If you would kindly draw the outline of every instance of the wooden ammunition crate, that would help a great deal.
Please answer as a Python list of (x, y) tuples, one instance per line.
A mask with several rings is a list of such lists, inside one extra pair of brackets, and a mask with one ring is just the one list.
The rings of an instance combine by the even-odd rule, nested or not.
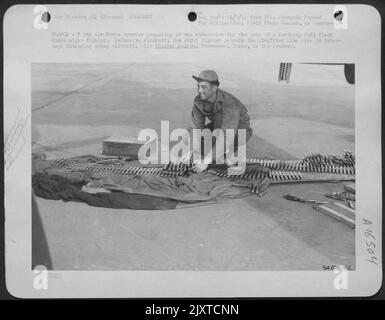
[(138, 154), (139, 150), (143, 145), (148, 144), (155, 144), (157, 143), (156, 139), (151, 140), (147, 142), (139, 142), (137, 137), (117, 137), (113, 136), (103, 141), (103, 147), (102, 154), (109, 156), (117, 156), (128, 157), (137, 160), (138, 158)]

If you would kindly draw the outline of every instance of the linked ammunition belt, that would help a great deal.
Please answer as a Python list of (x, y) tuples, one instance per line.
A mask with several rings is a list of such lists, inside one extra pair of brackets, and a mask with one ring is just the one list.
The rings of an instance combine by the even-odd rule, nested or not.
[(125, 163), (110, 164), (106, 164), (90, 162), (79, 161), (73, 160), (66, 158), (53, 158), (55, 159), (46, 160), (49, 162), (60, 168), (71, 170), (85, 170), (116, 173), (118, 174), (122, 174), (153, 175), (169, 177), (174, 177), (187, 175), (189, 170), (191, 170), (192, 166), (191, 164), (185, 164), (177, 165), (169, 164), (164, 167), (147, 167), (131, 166)]
[[(224, 178), (247, 179), (263, 179), (267, 178), (274, 182), (318, 181), (329, 180), (349, 180), (354, 179), (355, 170), (353, 166), (341, 166), (329, 163), (318, 163), (313, 161), (297, 160), (278, 160), (251, 158), (246, 160), (247, 167), (253, 170), (246, 170), (246, 172), (240, 175), (228, 175), (227, 171), (227, 167), (219, 166), (210, 168), (207, 172)], [(120, 174), (155, 175), (169, 177), (187, 176), (191, 172), (192, 164), (177, 164), (170, 163), (162, 167), (146, 167), (132, 166), (124, 162), (111, 163), (89, 162), (69, 159), (67, 158), (53, 158), (55, 159), (46, 160), (60, 168), (72, 170), (82, 170), (103, 171)], [(258, 164), (266, 168), (265, 170), (261, 169), (252, 169), (252, 164)]]
[[(258, 164), (266, 168), (271, 169), (270, 178), (276, 176), (278, 180), (288, 180), (292, 179), (297, 180), (301, 180), (301, 172), (326, 173), (348, 175), (355, 175), (355, 170), (354, 165), (350, 166), (343, 165), (345, 166), (324, 162), (320, 162), (300, 160), (280, 160), (266, 159), (250, 158), (246, 160), (246, 165), (253, 165)], [(189, 164), (177, 164), (169, 163), (164, 167), (163, 171), (178, 173), (190, 171), (193, 165)], [(226, 169), (222, 167), (215, 167), (207, 172), (221, 176), (225, 176)], [(250, 173), (242, 175), (242, 178), (250, 177)], [(263, 172), (257, 173), (262, 178), (264, 179)]]
[(266, 172), (265, 170), (246, 170), (246, 172), (240, 175), (229, 175), (227, 169), (228, 168), (221, 168), (215, 167), (208, 170), (207, 172), (218, 176), (224, 178), (228, 178), (234, 180), (260, 180), (269, 179), (273, 183), (284, 183), (307, 182), (315, 182), (338, 181), (348, 181), (355, 180), (355, 176), (350, 174), (323, 173), (319, 172), (310, 172), (288, 171), (271, 170), (271, 169)]
[(263, 179), (268, 178), (274, 181), (294, 181), (303, 180), (303, 174), (300, 172), (291, 171), (287, 171), (267, 170), (269, 171), (261, 170), (255, 170), (248, 172), (246, 172), (240, 175), (227, 175), (228, 168), (215, 168), (215, 167), (208, 170), (207, 172), (216, 175), (220, 177), (228, 178), (232, 177), (238, 179)]

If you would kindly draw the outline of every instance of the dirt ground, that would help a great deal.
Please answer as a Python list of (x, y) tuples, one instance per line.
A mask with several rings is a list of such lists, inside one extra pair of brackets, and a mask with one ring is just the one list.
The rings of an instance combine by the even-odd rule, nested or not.
[[(249, 110), (254, 134), (247, 146), (248, 157), (266, 157), (284, 159), (298, 159), (309, 153), (340, 154), (345, 150), (354, 151), (354, 87), (345, 81), (342, 66), (308, 65), (294, 64), (290, 84), (278, 83), (278, 64), (196, 66), (192, 64), (97, 64), (35, 64), (32, 68), (32, 128), (33, 152), (57, 156), (70, 156), (101, 152), (102, 140), (112, 135), (129, 136), (144, 128), (153, 128), (159, 131), (161, 120), (170, 120), (170, 129), (187, 127), (196, 90), (192, 75), (204, 68), (217, 69), (222, 88), (239, 98)], [(271, 186), (267, 194), (260, 199), (254, 196), (198, 207), (165, 211), (117, 210), (91, 207), (82, 203), (66, 203), (36, 198), (46, 236), (54, 270), (322, 270), (323, 266), (342, 264), (355, 267), (355, 233), (353, 229), (313, 209), (308, 205), (284, 200), (283, 195), (287, 193), (309, 199), (326, 200), (324, 193), (343, 190), (343, 183), (314, 183)]]

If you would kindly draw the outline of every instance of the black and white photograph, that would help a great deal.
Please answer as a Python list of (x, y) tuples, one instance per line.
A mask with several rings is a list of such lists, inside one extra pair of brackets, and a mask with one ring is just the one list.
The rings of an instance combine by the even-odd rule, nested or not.
[[(48, 251), (44, 253), (39, 246), (32, 252), (34, 265), (43, 265), (48, 258), (53, 270), (320, 270), (337, 265), (345, 265), (351, 270), (355, 270), (355, 157), (354, 64), (259, 63), (202, 70), (198, 66), (186, 64), (32, 64), (32, 183), (37, 212), (44, 232), (33, 232), (37, 244), (45, 238)], [(169, 124), (169, 132), (196, 124), (194, 128), (246, 129), (246, 171), (238, 176), (227, 175), (227, 164), (201, 164), (199, 170), (188, 163), (175, 164), (143, 165), (138, 161), (138, 134), (142, 128), (157, 130), (159, 139), (150, 143), (161, 144), (161, 122)]]

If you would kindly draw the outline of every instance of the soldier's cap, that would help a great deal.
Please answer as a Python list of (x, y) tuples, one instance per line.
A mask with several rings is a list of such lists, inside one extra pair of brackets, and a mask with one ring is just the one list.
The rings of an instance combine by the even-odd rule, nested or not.
[(200, 73), (198, 76), (193, 75), (192, 77), (197, 81), (199, 82), (204, 81), (206, 81), (216, 85), (219, 86), (219, 81), (218, 76), (216, 72), (212, 70), (205, 70), (201, 72)]

